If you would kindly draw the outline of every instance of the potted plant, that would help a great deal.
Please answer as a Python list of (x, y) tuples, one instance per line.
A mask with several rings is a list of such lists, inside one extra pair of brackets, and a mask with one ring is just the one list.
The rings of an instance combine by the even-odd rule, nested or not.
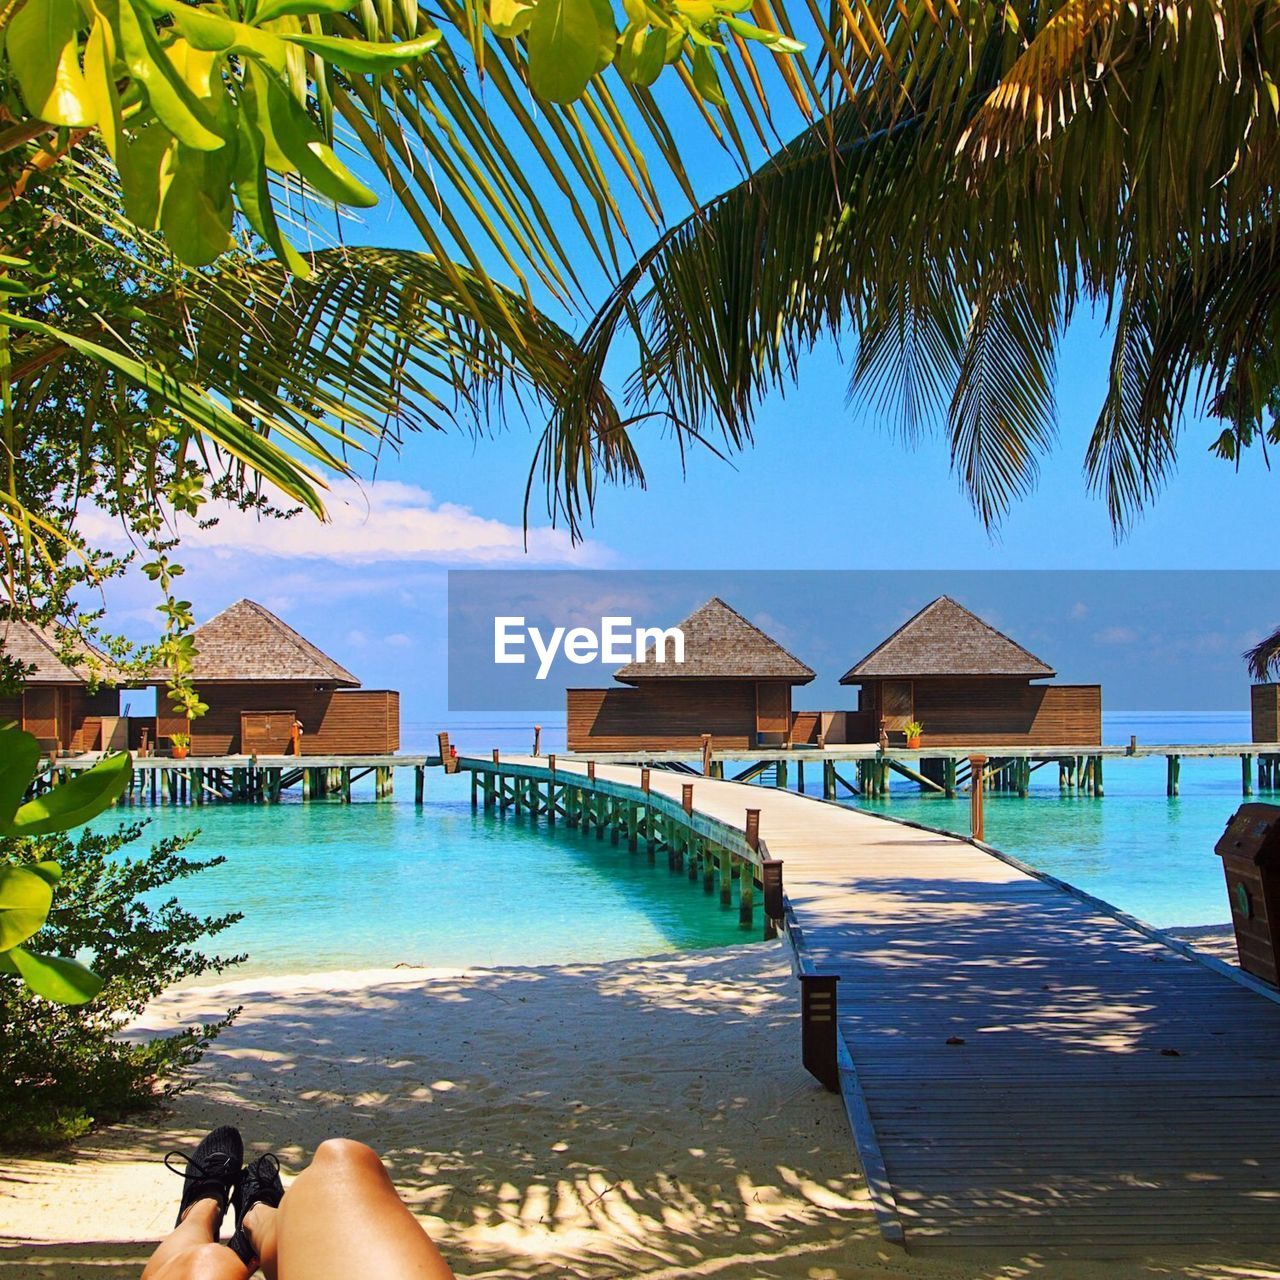
[(172, 758), (181, 760), (188, 756), (190, 741), (190, 735), (186, 733), (177, 733), (170, 735), (172, 748)]
[(908, 749), (914, 750), (919, 748), (921, 744), (921, 738), (923, 726), (920, 722), (914, 720), (907, 723), (904, 729), (906, 736)]

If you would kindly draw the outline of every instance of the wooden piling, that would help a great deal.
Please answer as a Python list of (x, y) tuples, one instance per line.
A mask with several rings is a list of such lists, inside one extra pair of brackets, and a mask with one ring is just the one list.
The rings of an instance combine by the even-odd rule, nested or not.
[(739, 861), (739, 926), (745, 928), (751, 928), (753, 923), (754, 907), (754, 874), (752, 864), (745, 859)]
[(985, 831), (984, 793), (986, 757), (979, 755), (969, 757), (971, 772), (971, 836), (977, 840), (984, 840)]

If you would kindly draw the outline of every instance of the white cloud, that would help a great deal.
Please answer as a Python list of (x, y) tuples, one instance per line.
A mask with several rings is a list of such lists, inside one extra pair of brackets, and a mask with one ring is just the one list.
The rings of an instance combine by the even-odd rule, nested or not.
[(1134, 628), (1123, 626), (1114, 626), (1095, 633), (1094, 639), (1098, 644), (1124, 646), (1136, 643), (1140, 638), (1139, 634)]
[(388, 647), (399, 648), (410, 647), (413, 643), (412, 639), (409, 635), (397, 632), (383, 636), (383, 644)]
[[(381, 480), (362, 486), (353, 481), (336, 481), (324, 496), (329, 520), (322, 524), (304, 512), (289, 520), (259, 520), (251, 514), (211, 504), (202, 509), (202, 517), (219, 516), (217, 524), (204, 530), (183, 517), (176, 524), (183, 543), (180, 556), (202, 551), (227, 559), (246, 552), (286, 560), (321, 560), (352, 565), (405, 560), (463, 566), (532, 565), (602, 566), (614, 559), (608, 549), (590, 542), (574, 546), (566, 531), (543, 526), (530, 528), (527, 539), (521, 525), (481, 516), (468, 506), (436, 500), (430, 492), (412, 484)], [(79, 527), (91, 544), (118, 548), (125, 539), (118, 523), (99, 512), (84, 511)]]

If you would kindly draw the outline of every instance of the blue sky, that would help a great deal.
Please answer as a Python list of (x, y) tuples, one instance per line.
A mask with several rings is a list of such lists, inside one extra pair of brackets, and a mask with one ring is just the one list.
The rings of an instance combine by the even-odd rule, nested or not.
[[(650, 427), (637, 436), (650, 486), (605, 491), (585, 545), (574, 549), (535, 507), (531, 554), (524, 553), (520, 525), (525, 484), (536, 438), (525, 428), (477, 441), (463, 434), (411, 438), (360, 491), (339, 485), (331, 503), (335, 523), (322, 529), (302, 517), (282, 528), (231, 519), (185, 544), (186, 584), (201, 619), (245, 595), (274, 609), (375, 687), (400, 687), (407, 719), (429, 718), (445, 707), (445, 574), (448, 567), (581, 567), (629, 569), (1268, 569), (1277, 563), (1270, 539), (1273, 483), (1259, 454), (1247, 459), (1240, 472), (1206, 453), (1216, 428), (1190, 421), (1184, 436), (1181, 468), (1151, 512), (1117, 544), (1103, 504), (1087, 494), (1081, 471), (1085, 444), (1104, 391), (1109, 345), (1100, 320), (1080, 316), (1063, 344), (1058, 380), (1061, 438), (1032, 497), (1017, 505), (995, 537), (981, 527), (951, 474), (944, 444), (934, 439), (908, 450), (868, 413), (845, 405), (847, 373), (833, 344), (824, 344), (804, 360), (795, 387), (770, 398), (759, 413), (755, 447), (728, 462), (694, 451), (683, 476), (673, 442)], [(154, 589), (133, 576), (109, 589), (107, 600), (116, 628), (140, 641), (155, 637)], [(1255, 599), (1222, 642), (1230, 654), (1280, 619), (1280, 594), (1271, 576), (1258, 576)], [(356, 233), (370, 242), (416, 247), (405, 221), (386, 200)], [(708, 193), (732, 179), (732, 168), (705, 139), (693, 147), (695, 169)], [(98, 525), (87, 530), (100, 541), (117, 542), (118, 532)], [(616, 386), (627, 369), (617, 360), (609, 370)]]

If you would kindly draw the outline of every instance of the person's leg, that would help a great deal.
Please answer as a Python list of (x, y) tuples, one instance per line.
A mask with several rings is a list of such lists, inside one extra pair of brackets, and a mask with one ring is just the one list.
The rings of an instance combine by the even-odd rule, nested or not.
[(240, 1177), (243, 1158), (242, 1135), (232, 1126), (221, 1126), (208, 1133), (191, 1153), (171, 1152), (165, 1159), (165, 1166), (182, 1177), (183, 1183), (175, 1229), (161, 1242), (144, 1268), (141, 1280), (248, 1280), (250, 1269), (232, 1251), (218, 1242), (221, 1224)]
[[(378, 1155), (364, 1144), (344, 1139), (332, 1139), (321, 1144), (310, 1166), (291, 1185), (268, 1225), (274, 1239), (258, 1246), (267, 1280), (348, 1280), (357, 1276), (375, 1276), (382, 1280), (453, 1280), (453, 1274), (433, 1243), (399, 1197)], [(266, 1255), (274, 1250), (273, 1270), (268, 1272)]]
[(247, 1280), (251, 1273), (242, 1261), (226, 1246), (217, 1242), (217, 1232), (223, 1216), (223, 1205), (214, 1199), (204, 1199), (196, 1202), (187, 1210), (181, 1222), (158, 1246), (143, 1271), (141, 1280)]

